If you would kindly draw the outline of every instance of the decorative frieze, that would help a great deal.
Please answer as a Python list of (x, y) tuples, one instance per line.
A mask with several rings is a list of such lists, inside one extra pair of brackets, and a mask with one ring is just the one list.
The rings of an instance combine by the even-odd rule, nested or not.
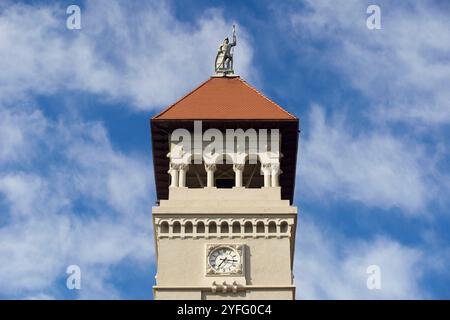
[(219, 239), (226, 238), (276, 238), (291, 237), (291, 232), (293, 225), (293, 218), (199, 218), (191, 217), (193, 218), (155, 218), (156, 233), (158, 238), (207, 238), (205, 239), (215, 238)]

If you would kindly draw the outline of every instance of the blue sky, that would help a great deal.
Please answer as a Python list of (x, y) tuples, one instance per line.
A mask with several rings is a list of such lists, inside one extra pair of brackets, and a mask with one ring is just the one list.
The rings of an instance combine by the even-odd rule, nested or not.
[[(450, 72), (450, 5), (445, 1), (305, 1), (145, 1), (58, 1), (5, 1), (0, 6), (0, 298), (113, 299), (151, 299), (155, 271), (150, 209), (155, 200), (148, 118), (210, 77), (216, 48), (236, 22), (238, 35), (235, 57), (235, 72), (301, 119), (301, 130), (295, 203), (300, 211), (296, 248), (295, 277), (298, 299), (450, 298), (449, 174)], [(72, 3), (81, 6), (82, 30), (67, 30), (65, 9)], [(66, 268), (75, 263), (82, 269), (82, 289), (73, 291), (66, 289)], [(368, 30), (366, 8), (371, 3), (381, 7), (381, 30)], [(367, 266), (380, 265), (382, 290), (367, 290)]]

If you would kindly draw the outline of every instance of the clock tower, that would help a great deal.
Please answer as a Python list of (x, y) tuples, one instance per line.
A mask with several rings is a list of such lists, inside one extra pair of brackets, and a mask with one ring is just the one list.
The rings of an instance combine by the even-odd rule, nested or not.
[(207, 300), (212, 299), (295, 299), (295, 289), (292, 274), (297, 217), (297, 208), (292, 206), (295, 182), (299, 120), (232, 72), (232, 57), (223, 46), (237, 44), (234, 37), (232, 44), (225, 43), (220, 47), (216, 61), (216, 73), (194, 90), (151, 119), (152, 147), (157, 199), (157, 205), (152, 210), (157, 266), (156, 283), (153, 289), (155, 299)]

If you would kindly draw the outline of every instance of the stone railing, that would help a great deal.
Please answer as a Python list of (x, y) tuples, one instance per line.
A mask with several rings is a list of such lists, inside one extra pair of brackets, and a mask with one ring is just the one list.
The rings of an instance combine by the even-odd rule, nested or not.
[(223, 238), (275, 238), (290, 237), (292, 228), (294, 222), (292, 218), (199, 218), (164, 218), (155, 218), (155, 223), (156, 233), (158, 238)]

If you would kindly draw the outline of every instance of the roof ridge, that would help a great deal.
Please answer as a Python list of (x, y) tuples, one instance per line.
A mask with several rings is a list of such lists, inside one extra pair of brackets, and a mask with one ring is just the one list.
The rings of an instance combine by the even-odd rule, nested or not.
[(297, 119), (297, 117), (287, 111), (275, 102), (262, 93), (257, 89), (251, 85), (246, 81), (243, 79), (239, 77), (239, 80), (245, 84), (248, 87), (254, 91), (259, 95), (268, 101), (273, 104), (277, 107), (282, 111), (290, 116), (295, 119)]
[(177, 104), (192, 94), (198, 90), (208, 82), (212, 80), (211, 76), (210, 78), (206, 80), (193, 90), (189, 92), (183, 96), (175, 102), (163, 110), (152, 118), (153, 119), (155, 119), (161, 116), (167, 112), (171, 109)]

